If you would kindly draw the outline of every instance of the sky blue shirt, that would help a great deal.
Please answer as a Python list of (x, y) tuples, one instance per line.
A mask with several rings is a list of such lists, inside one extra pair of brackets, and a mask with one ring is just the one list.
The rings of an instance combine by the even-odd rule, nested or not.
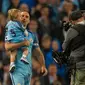
[(6, 26), (6, 28), (5, 26), (6, 30), (5, 41), (9, 41), (15, 43), (17, 43), (23, 41), (25, 39), (24, 30), (21, 24), (22, 23), (20, 23), (17, 21), (9, 21)]
[[(37, 33), (33, 33), (29, 31), (28, 30), (28, 35), (27, 40), (31, 41), (30, 42), (30, 46), (26, 47), (28, 48), (28, 53), (29, 51), (27, 58), (27, 59), (29, 63), (30, 64), (24, 64), (21, 60), (20, 62), (20, 57), (21, 59), (23, 51), (20, 47), (17, 51), (17, 56), (15, 62), (16, 68), (14, 72), (15, 74), (15, 72), (19, 72), (24, 75), (31, 74), (32, 74), (32, 59), (31, 61), (32, 53), (32, 48), (36, 48), (39, 47), (38, 40), (36, 34)], [(6, 31), (5, 38), (5, 42), (12, 42), (13, 41), (18, 42), (16, 40), (19, 40), (17, 39), (21, 40), (20, 39), (23, 40), (24, 36), (19, 33), (19, 31), (15, 31), (18, 29), (15, 27), (22, 27), (19, 22), (15, 22), (11, 21), (6, 25)], [(14, 30), (16, 34), (10, 32), (11, 28), (12, 29)], [(19, 37), (17, 36), (20, 35)], [(15, 40), (13, 39), (15, 38)], [(10, 28), (7, 28), (8, 27)]]
[(32, 74), (32, 59), (31, 61), (32, 53), (32, 48), (36, 48), (39, 47), (36, 35), (29, 31), (28, 30), (29, 34), (28, 39), (30, 42), (30, 46), (28, 46), (28, 53), (29, 51), (27, 58), (27, 59), (29, 63), (30, 64), (25, 64), (21, 61), (20, 60), (20, 59), (22, 55), (22, 50), (19, 49), (17, 54), (16, 63), (15, 61), (16, 67), (16, 71), (18, 71), (25, 75), (28, 74)]

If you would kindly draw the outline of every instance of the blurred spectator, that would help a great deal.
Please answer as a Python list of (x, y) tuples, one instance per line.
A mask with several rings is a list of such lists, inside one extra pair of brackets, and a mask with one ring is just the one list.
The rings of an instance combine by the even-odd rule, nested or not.
[(61, 41), (63, 41), (63, 36), (62, 29), (60, 29), (59, 23), (58, 25), (52, 21), (50, 16), (51, 12), (49, 6), (47, 5), (43, 5), (41, 9), (41, 17), (39, 19), (40, 25), (40, 29), (39, 29), (41, 33), (42, 37), (44, 35), (42, 34), (47, 34), (51, 36), (52, 38), (56, 38), (55, 37)]
[(55, 37), (52, 35), (56, 35), (54, 32), (53, 34), (54, 30), (57, 31), (55, 30), (56, 28), (56, 24), (51, 21), (50, 16), (50, 10), (48, 6), (49, 5), (43, 5), (41, 9), (41, 17), (39, 18), (40, 26), (40, 31), (42, 32), (42, 36), (45, 34), (47, 34), (51, 36), (51, 37)]
[(49, 5), (51, 9), (51, 17), (53, 18), (51, 18), (53, 22), (55, 22), (58, 26), (59, 24), (59, 15), (58, 6), (59, 2), (58, 1), (60, 0), (49, 0)]
[(64, 2), (67, 1), (67, 2), (71, 1), (79, 10), (79, 0), (62, 0), (62, 2), (60, 8), (62, 7)]
[(38, 20), (35, 18), (31, 18), (30, 21), (29, 26), (28, 26), (30, 31), (35, 32), (33, 33), (37, 33), (37, 31), (39, 27), (38, 28), (39, 24), (38, 26)]
[(40, 78), (38, 76), (34, 75), (33, 77), (32, 75), (31, 84), (29, 85), (34, 85), (38, 79), (38, 82)]
[(4, 57), (3, 64), (3, 71), (4, 69), (3, 78), (3, 85), (8, 85), (9, 84), (10, 85), (10, 83), (8, 83), (9, 79), (9, 58), (7, 56), (5, 59)]
[(80, 0), (71, 0), (78, 8), (79, 9), (80, 8), (79, 5), (79, 1), (82, 1)]
[(52, 49), (55, 51), (62, 52), (62, 46), (60, 41), (56, 39), (53, 39), (52, 44)]
[(19, 6), (19, 8), (21, 11), (25, 11), (30, 12), (29, 6), (25, 3), (21, 3)]
[(49, 65), (53, 63), (54, 63), (54, 61), (52, 57), (52, 53), (51, 44), (51, 37), (47, 35), (44, 35), (42, 38), (41, 43), (41, 47), (43, 48), (41, 48), (45, 58), (45, 63), (48, 70)]
[(4, 42), (2, 41), (0, 41), (0, 60), (3, 60), (4, 50)]
[(38, 19), (39, 19), (41, 15), (40, 13), (41, 7), (42, 9), (42, 4), (37, 4), (36, 6), (31, 9), (31, 16), (36, 17)]
[(77, 6), (71, 1), (70, 0), (66, 0), (63, 2), (61, 15), (63, 15), (65, 12), (68, 16), (72, 11), (77, 10)]
[(31, 18), (30, 21), (29, 26), (28, 26), (30, 31), (31, 31), (36, 34), (40, 42), (41, 38), (41, 33), (40, 29), (39, 31), (40, 27), (38, 20), (35, 18)]
[(1, 27), (5, 27), (6, 23), (6, 16), (2, 13), (0, 13), (0, 25)]
[(4, 52), (4, 39), (5, 31), (5, 27), (4, 29), (6, 22), (6, 18), (4, 14), (2, 13), (0, 13), (0, 60), (4, 59), (3, 58)]
[(2, 13), (0, 13), (0, 41), (4, 41), (5, 29), (4, 29), (6, 22), (6, 18), (4, 14)]
[(41, 83), (39, 79), (37, 79), (36, 81), (35, 79), (34, 85), (41, 85)]
[[(64, 85), (64, 82), (62, 78), (57, 75), (56, 76), (57, 70), (56, 65), (55, 64), (51, 64), (48, 69), (48, 74), (49, 82), (50, 84), (48, 85), (60, 85)], [(55, 84), (55, 83), (56, 83), (57, 84)]]
[(47, 0), (36, 0), (38, 4), (47, 4)]
[(8, 10), (14, 8), (18, 8), (19, 6), (20, 0), (10, 0), (10, 5), (8, 9)]
[(50, 85), (54, 84), (52, 83), (57, 79), (56, 72), (57, 74), (57, 69), (55, 65), (54, 64), (50, 64), (48, 68), (48, 74)]
[(36, 0), (20, 0), (20, 3), (26, 3), (29, 7), (30, 10), (32, 10), (30, 9), (36, 5)]
[(2, 12), (2, 13), (7, 14), (8, 9), (11, 3), (10, 4), (10, 0), (1, 0), (0, 1), (2, 1), (2, 5), (1, 4), (0, 6), (3, 6), (1, 7), (3, 8), (0, 7)]
[(51, 46), (51, 36), (50, 36), (46, 34), (44, 35), (43, 35), (41, 44), (43, 48), (44, 49), (45, 49), (49, 50)]

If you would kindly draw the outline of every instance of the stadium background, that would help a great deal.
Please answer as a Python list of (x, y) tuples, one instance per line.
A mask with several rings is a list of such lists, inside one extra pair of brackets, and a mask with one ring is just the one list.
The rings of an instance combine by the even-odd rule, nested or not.
[(63, 29), (62, 24), (63, 21), (69, 22), (69, 21), (68, 17), (71, 12), (78, 9), (85, 10), (85, 0), (0, 0), (0, 85), (11, 85), (11, 83), (9, 75), (9, 57), (7, 55), (9, 54), (5, 51), (4, 47), (4, 43), (5, 27), (7, 20), (7, 11), (12, 8), (17, 8), (21, 10), (24, 10), (30, 13), (31, 19), (30, 24), (29, 22), (28, 28), (34, 32), (37, 32), (37, 34), (39, 41), (40, 46), (45, 57), (46, 68), (48, 69), (48, 75), (44, 77), (42, 77), (38, 76), (38, 70), (40, 66), (38, 62), (37, 63), (38, 53), (34, 52), (33, 53), (33, 59), (32, 57), (33, 63), (33, 74), (31, 82), (31, 85), (57, 85), (58, 82), (59, 84), (60, 85), (69, 85), (68, 73), (66, 71), (66, 65), (59, 66), (59, 65), (55, 63), (55, 62), (52, 58), (52, 51), (53, 49), (57, 51), (62, 51), (62, 43), (66, 35), (66, 31), (68, 30)]

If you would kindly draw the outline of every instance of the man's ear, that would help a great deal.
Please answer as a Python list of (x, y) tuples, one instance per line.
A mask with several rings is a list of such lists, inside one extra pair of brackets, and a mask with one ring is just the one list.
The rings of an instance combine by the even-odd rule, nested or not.
[(78, 19), (77, 22), (80, 22), (84, 20), (84, 17), (82, 17)]

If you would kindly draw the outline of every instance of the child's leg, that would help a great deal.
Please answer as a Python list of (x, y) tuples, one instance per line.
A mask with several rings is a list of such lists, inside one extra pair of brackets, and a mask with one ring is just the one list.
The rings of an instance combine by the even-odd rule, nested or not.
[(10, 52), (10, 72), (13, 72), (15, 68), (15, 64), (14, 64), (16, 57), (17, 52), (18, 51), (14, 50)]
[(27, 48), (23, 48), (23, 57), (27, 57), (28, 53), (28, 49)]
[(28, 55), (28, 49), (27, 48), (23, 48), (23, 52), (21, 60), (22, 61), (25, 63), (29, 64), (28, 60), (26, 58)]
[(11, 50), (10, 57), (10, 62), (15, 62), (15, 60), (17, 52), (16, 50), (12, 51)]

